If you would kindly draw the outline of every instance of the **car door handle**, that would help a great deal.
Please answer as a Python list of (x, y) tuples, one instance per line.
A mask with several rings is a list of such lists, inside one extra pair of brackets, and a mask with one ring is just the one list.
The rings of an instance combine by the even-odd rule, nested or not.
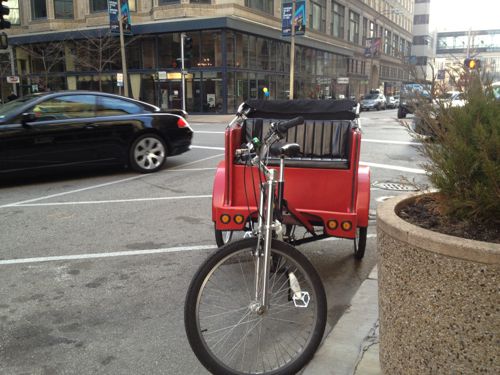
[(92, 130), (97, 128), (97, 126), (95, 125), (86, 125), (85, 128), (85, 130)]

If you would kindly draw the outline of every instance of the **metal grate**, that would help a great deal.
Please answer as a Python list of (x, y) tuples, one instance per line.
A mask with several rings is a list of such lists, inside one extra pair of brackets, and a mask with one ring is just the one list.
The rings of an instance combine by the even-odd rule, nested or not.
[(374, 182), (371, 187), (374, 187), (386, 190), (397, 191), (418, 191), (419, 189), (413, 185), (409, 184), (400, 183), (388, 182)]

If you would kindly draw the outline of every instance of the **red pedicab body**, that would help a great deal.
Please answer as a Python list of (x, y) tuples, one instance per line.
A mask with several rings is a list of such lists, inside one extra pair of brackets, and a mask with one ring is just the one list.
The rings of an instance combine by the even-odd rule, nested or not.
[[(288, 131), (285, 141), (299, 143), (302, 153), (300, 157), (286, 158), (284, 198), (292, 215), (284, 215), (283, 222), (287, 224), (302, 225), (311, 233), (313, 239), (319, 239), (330, 236), (354, 239), (356, 235), (356, 228), (366, 228), (368, 224), (368, 216), (370, 197), (370, 172), (368, 167), (359, 167), (359, 161), (361, 142), (361, 133), (355, 120), (356, 116), (352, 108), (356, 103), (346, 100), (338, 101), (296, 100), (294, 101), (250, 101), (246, 103), (254, 109), (244, 121), (226, 129), (225, 136), (225, 160), (218, 165), (213, 188), (212, 215), (216, 230), (225, 231), (238, 231), (243, 230), (246, 220), (257, 218), (259, 184), (262, 178), (256, 167), (250, 167), (241, 162), (236, 155), (236, 150), (255, 136), (261, 139), (272, 121), (300, 116), (304, 117), (306, 123)], [(276, 159), (271, 158), (269, 164), (279, 166)], [(317, 234), (315, 228), (322, 227), (323, 233)]]

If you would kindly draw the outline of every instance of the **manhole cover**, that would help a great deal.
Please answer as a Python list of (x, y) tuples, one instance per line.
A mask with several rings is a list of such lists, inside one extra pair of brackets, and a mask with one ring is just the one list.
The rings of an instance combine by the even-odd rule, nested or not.
[(399, 183), (389, 182), (374, 182), (371, 187), (374, 187), (386, 190), (399, 191), (418, 191), (418, 188), (410, 184)]

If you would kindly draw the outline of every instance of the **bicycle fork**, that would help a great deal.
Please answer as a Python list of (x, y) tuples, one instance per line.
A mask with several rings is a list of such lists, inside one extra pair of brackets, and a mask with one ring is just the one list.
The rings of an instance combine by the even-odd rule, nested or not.
[[(269, 295), (268, 291), (269, 287), (271, 244), (273, 231), (275, 228), (275, 223), (273, 222), (274, 202), (274, 192), (276, 183), (275, 176), (275, 170), (270, 170), (268, 179), (265, 183), (265, 189), (261, 189), (259, 209), (258, 228), (258, 237), (256, 253), (257, 261), (256, 259), (255, 292), (255, 306), (254, 310), (259, 314), (263, 313), (267, 310), (269, 302)], [(260, 247), (263, 239), (263, 248)]]

